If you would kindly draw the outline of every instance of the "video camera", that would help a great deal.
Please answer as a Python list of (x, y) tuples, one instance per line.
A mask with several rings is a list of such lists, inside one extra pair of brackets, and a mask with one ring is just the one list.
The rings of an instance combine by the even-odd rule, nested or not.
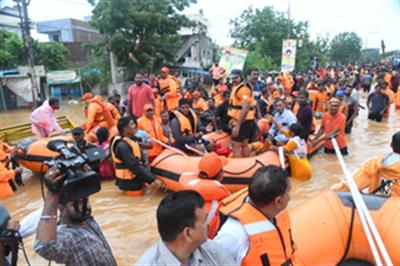
[(53, 140), (48, 143), (47, 148), (60, 154), (61, 155), (50, 161), (44, 163), (50, 167), (56, 166), (64, 177), (61, 181), (55, 184), (45, 179), (45, 183), (49, 190), (51, 191), (60, 193), (60, 202), (64, 203), (77, 200), (86, 197), (99, 191), (101, 188), (100, 176), (96, 172), (92, 171), (84, 172), (82, 169), (85, 164), (91, 162), (87, 155), (81, 153), (76, 149), (72, 148), (68, 148), (66, 140)]

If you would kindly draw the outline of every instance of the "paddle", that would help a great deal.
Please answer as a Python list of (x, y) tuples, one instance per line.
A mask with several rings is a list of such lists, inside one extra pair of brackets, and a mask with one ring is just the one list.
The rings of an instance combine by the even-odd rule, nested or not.
[(185, 144), (185, 148), (201, 156), (203, 156), (206, 154), (192, 147), (187, 144)]
[(351, 174), (348, 170), (343, 159), (340, 149), (335, 138), (332, 138), (331, 140), (333, 144), (335, 152), (338, 158), (341, 167), (343, 171), (356, 207), (364, 230), (370, 247), (373, 254), (376, 265), (383, 265), (381, 258), (376, 245), (377, 244), (380, 252), (382, 255), (386, 265), (393, 265), (390, 257), (387, 251), (370, 214), (367, 208), (359, 190)]
[(280, 147), (278, 148), (279, 158), (282, 169), (285, 169), (285, 165), (284, 152), (283, 147)]
[(185, 157), (189, 157), (184, 152), (180, 150), (170, 146), (154, 138), (150, 138), (152, 141), (164, 147), (165, 148), (173, 151), (176, 152)]

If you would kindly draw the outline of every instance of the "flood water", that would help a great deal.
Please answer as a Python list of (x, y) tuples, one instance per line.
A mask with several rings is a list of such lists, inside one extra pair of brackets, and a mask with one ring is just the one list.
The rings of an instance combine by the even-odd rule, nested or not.
[[(103, 183), (101, 191), (91, 197), (91, 202), (94, 216), (100, 225), (111, 247), (119, 265), (132, 265), (145, 250), (158, 240), (157, 226), (155, 217), (155, 213), (158, 203), (165, 194), (164, 192), (153, 192), (139, 198), (124, 196), (112, 182)], [(354, 170), (370, 157), (380, 154), (386, 154), (391, 150), (390, 146), (391, 136), (400, 128), (400, 112), (392, 107), (391, 114), (387, 122), (381, 123), (367, 121), (367, 114), (365, 110), (361, 110), (360, 115), (355, 120), (352, 134), (347, 139), (350, 154), (344, 159), (350, 171)], [(290, 208), (297, 205), (321, 192), (339, 181), (342, 174), (336, 155), (325, 155), (321, 151), (310, 160), (314, 172), (311, 181), (301, 182), (293, 180), (292, 185)], [(27, 181), (24, 188), (20, 189), (14, 196), (7, 198), (2, 202), (9, 211), (13, 218), (20, 219), (42, 206), (41, 190), (38, 176), (30, 176)], [(19, 123), (28, 122), (30, 112), (26, 110), (19, 110), (0, 114), (0, 127)], [(61, 115), (68, 115), (78, 124), (83, 123), (83, 106), (79, 105), (63, 105), (57, 113)], [(24, 240), (30, 262), (34, 265), (47, 265), (47, 262), (34, 253), (32, 249), (34, 235)], [(18, 265), (26, 264), (21, 253), (20, 254)], [(361, 103), (365, 106), (365, 95), (363, 95)]]

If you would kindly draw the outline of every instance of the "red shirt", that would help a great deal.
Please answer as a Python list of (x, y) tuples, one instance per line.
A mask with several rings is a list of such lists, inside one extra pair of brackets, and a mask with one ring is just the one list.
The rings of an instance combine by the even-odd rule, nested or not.
[(134, 84), (129, 88), (128, 95), (128, 100), (132, 107), (132, 112), (134, 116), (138, 118), (138, 117), (142, 116), (143, 112), (144, 105), (148, 103), (152, 103), (154, 98), (151, 87), (148, 85), (144, 83), (142, 83), (139, 87), (135, 84)]
[[(325, 134), (329, 134), (331, 133), (337, 128), (339, 129), (338, 134), (336, 138), (338, 145), (340, 149), (347, 147), (345, 133), (346, 118), (344, 114), (340, 112), (339, 112), (334, 116), (332, 116), (329, 112), (325, 112), (323, 115), (322, 119), (321, 124), (325, 129)], [(333, 145), (331, 141), (327, 140), (325, 143), (325, 147), (329, 149), (333, 149)]]

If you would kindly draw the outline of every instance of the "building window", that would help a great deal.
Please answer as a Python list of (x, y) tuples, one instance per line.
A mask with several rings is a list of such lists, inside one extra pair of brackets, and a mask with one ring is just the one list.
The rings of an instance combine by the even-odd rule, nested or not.
[(57, 34), (56, 34), (52, 36), (52, 40), (56, 42), (59, 42), (60, 40), (60, 36)]

